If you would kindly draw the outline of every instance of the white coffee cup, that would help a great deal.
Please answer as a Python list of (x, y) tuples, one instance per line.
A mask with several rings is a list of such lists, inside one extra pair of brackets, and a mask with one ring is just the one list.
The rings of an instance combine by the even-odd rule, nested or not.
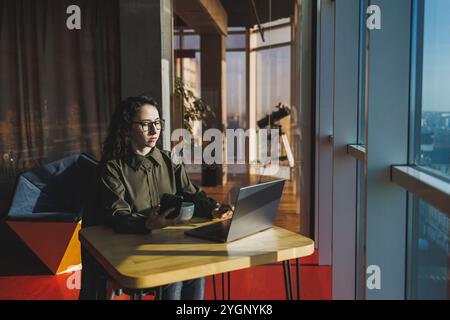
[(195, 206), (194, 203), (190, 202), (182, 202), (182, 204), (180, 210), (180, 218), (181, 222), (187, 222), (193, 218)]

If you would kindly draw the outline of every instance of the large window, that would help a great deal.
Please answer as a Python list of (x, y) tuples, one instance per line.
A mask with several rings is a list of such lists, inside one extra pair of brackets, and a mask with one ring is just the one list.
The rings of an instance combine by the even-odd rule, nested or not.
[(256, 52), (256, 101), (257, 119), (260, 119), (271, 113), (279, 102), (290, 104), (290, 85), (291, 81), (290, 72), (290, 58), (291, 50), (290, 46), (281, 47), (262, 50)]
[(255, 53), (256, 66), (255, 64), (256, 80), (256, 117), (259, 119), (271, 113), (274, 107), (280, 102), (290, 104), (291, 100), (290, 90), (291, 80), (291, 25), (288, 19), (282, 19), (277, 21), (264, 25), (264, 41), (261, 34), (256, 28), (251, 30), (250, 41), (250, 50)]
[[(448, 193), (450, 176), (450, 93), (449, 89), (450, 77), (450, 22), (446, 14), (450, 11), (450, 2), (446, 0), (436, 0), (430, 1), (416, 0), (413, 15), (414, 26), (413, 30), (412, 91), (413, 124), (411, 134), (413, 145), (411, 149), (411, 163), (418, 166), (421, 171), (425, 171), (438, 179), (434, 190), (422, 195), (427, 196), (431, 203), (426, 202), (418, 196), (411, 194), (409, 203), (408, 230), (407, 273), (407, 299), (449, 299), (449, 275), (448, 271), (449, 255), (448, 249), (449, 237), (449, 231), (448, 212), (441, 212), (432, 205), (440, 204), (438, 193)], [(420, 194), (421, 188), (420, 179), (410, 191)]]
[[(381, 30), (367, 30), (367, 9), (371, 1), (339, 1), (319, 0), (318, 31), (318, 105), (319, 110), (317, 146), (316, 201), (318, 210), (319, 241), (327, 217), (326, 192), (333, 194), (333, 295), (353, 298), (352, 292), (345, 292), (353, 274), (352, 265), (343, 262), (341, 257), (352, 250), (353, 241), (356, 241), (355, 261), (352, 255), (349, 259), (356, 267), (355, 295), (356, 299), (450, 299), (449, 268), (450, 158), (450, 22), (447, 17), (450, 10), (450, 0), (382, 1), (382, 12), (390, 12), (383, 16)], [(347, 159), (341, 158), (341, 140), (349, 142), (348, 153), (357, 159), (356, 180), (348, 173), (349, 180), (356, 182), (349, 185), (346, 199), (341, 189), (346, 187), (341, 176), (342, 172), (354, 172)], [(356, 219), (345, 220), (348, 208), (339, 202), (343, 198), (352, 204), (356, 189)], [(321, 174), (333, 165), (333, 190), (326, 190), (327, 182), (322, 183)], [(320, 131), (321, 126), (331, 113), (333, 130)], [(326, 153), (330, 143), (334, 146), (331, 156)], [(351, 119), (351, 126), (345, 127), (343, 119)], [(343, 103), (342, 94), (352, 99)], [(354, 223), (356, 223), (356, 237), (352, 236)], [(355, 28), (359, 8), (359, 28)], [(318, 252), (324, 252), (323, 240)], [(358, 66), (358, 79), (354, 67), (357, 62)], [(349, 81), (343, 75), (354, 75)], [(356, 127), (358, 131), (357, 140), (354, 134)], [(345, 109), (350, 103), (353, 109)], [(343, 227), (342, 220), (349, 222)], [(352, 101), (359, 104), (353, 107)], [(357, 40), (359, 30), (359, 49)]]
[(201, 89), (200, 54), (200, 36), (191, 29), (180, 29), (175, 31), (174, 39), (175, 57), (175, 73), (176, 77), (181, 78), (186, 85), (192, 90), (197, 97), (201, 96)]
[[(227, 80), (227, 129), (248, 129), (248, 105), (247, 101), (248, 77), (247, 59), (248, 55), (248, 33), (246, 27), (229, 27), (226, 42), (227, 49), (226, 54), (226, 64), (227, 70), (226, 74)], [(228, 147), (233, 146), (234, 150), (228, 150), (228, 173), (232, 174), (241, 173), (246, 173), (248, 169), (246, 165), (241, 164), (245, 161), (246, 149), (244, 144), (240, 144), (235, 140), (233, 144), (229, 143)]]
[[(417, 140), (415, 160), (416, 164), (429, 168), (445, 176), (450, 177), (450, 64), (450, 21), (447, 16), (450, 11), (450, 0), (434, 0), (432, 1), (424, 1), (421, 15), (423, 26), (423, 33), (419, 33), (418, 62), (418, 94), (416, 98), (416, 104), (418, 117), (417, 121), (420, 128), (420, 136)], [(422, 45), (419, 44), (422, 39)]]
[(446, 215), (415, 196), (413, 199), (413, 210), (411, 213), (409, 221), (409, 244), (407, 281), (408, 299), (449, 299), (449, 272), (448, 274), (449, 252), (448, 248), (449, 242), (449, 220)]
[(241, 128), (246, 130), (248, 127), (247, 98), (247, 33), (246, 28), (230, 28), (227, 38), (227, 50), (226, 55), (227, 75), (227, 124), (228, 128), (233, 129)]
[[(286, 18), (267, 23), (262, 26), (263, 32), (263, 36), (257, 27), (250, 29), (250, 93), (252, 96), (250, 106), (250, 121), (253, 121), (252, 126), (257, 129), (256, 122), (270, 114), (274, 111), (276, 106), (280, 103), (292, 106), (291, 101), (291, 88), (292, 84), (291, 77), (292, 61), (291, 63), (292, 39), (292, 26), (290, 18)], [(267, 163), (259, 163), (257, 158), (266, 156), (268, 152), (264, 147), (264, 145), (250, 140), (250, 159), (253, 164), (256, 164), (255, 168), (259, 168), (260, 165), (267, 166)], [(279, 121), (279, 125), (281, 125), (281, 133), (286, 134), (287, 140), (292, 143), (291, 129), (293, 116), (291, 115), (284, 118)], [(286, 162), (280, 162), (281, 166), (279, 167), (277, 175), (288, 179), (292, 178)], [(282, 146), (281, 151), (281, 156), (286, 156), (286, 151)], [(271, 170), (263, 172), (264, 175)], [(296, 150), (292, 151), (296, 154)]]
[(233, 51), (227, 53), (227, 124), (228, 128), (235, 129), (240, 128), (247, 129), (247, 109), (246, 90), (247, 86), (246, 75), (246, 52)]

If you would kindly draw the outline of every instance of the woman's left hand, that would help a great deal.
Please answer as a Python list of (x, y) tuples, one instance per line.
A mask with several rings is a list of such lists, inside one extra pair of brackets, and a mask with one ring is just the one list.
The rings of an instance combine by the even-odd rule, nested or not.
[(220, 204), (220, 206), (216, 208), (212, 211), (212, 214), (213, 218), (224, 220), (229, 219), (232, 217), (234, 210), (234, 206), (227, 204)]

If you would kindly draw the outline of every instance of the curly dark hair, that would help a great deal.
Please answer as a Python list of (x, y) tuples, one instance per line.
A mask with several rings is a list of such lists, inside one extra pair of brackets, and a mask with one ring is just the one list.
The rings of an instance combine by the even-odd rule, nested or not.
[(160, 115), (161, 115), (160, 109), (158, 103), (152, 98), (141, 95), (142, 96), (129, 97), (121, 101), (113, 114), (108, 133), (103, 145), (101, 161), (104, 163), (113, 159), (124, 159), (129, 151), (129, 145), (130, 143), (127, 131), (131, 126), (133, 117), (134, 117), (139, 109), (144, 105), (151, 105), (157, 108)]

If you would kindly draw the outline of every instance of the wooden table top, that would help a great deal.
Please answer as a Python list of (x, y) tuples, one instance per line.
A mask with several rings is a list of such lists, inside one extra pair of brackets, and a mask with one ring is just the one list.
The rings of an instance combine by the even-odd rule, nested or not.
[(242, 239), (227, 243), (216, 243), (183, 235), (185, 230), (211, 223), (193, 219), (189, 225), (170, 227), (158, 230), (154, 230), (148, 235), (132, 235), (115, 233), (112, 229), (103, 226), (85, 228), (80, 231), (79, 237), (82, 244), (106, 270), (112, 278), (125, 288), (137, 289), (154, 287), (215, 274), (243, 269), (253, 266), (277, 262), (311, 255), (314, 250), (314, 241), (306, 237), (278, 227), (274, 227)]

